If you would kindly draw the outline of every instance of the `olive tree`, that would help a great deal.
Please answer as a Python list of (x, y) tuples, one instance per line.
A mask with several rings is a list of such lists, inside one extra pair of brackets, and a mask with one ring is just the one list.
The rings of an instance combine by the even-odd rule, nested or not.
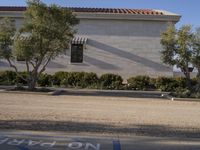
[(192, 59), (192, 63), (197, 69), (198, 73), (197, 71), (197, 77), (198, 83), (196, 87), (196, 91), (199, 92), (200, 92), (200, 27), (198, 28), (197, 28), (195, 33), (194, 33), (193, 52)]
[(59, 55), (64, 53), (67, 49), (75, 31), (73, 27), (78, 24), (79, 21), (76, 17), (70, 10), (62, 8), (54, 4), (49, 6), (43, 3), (39, 0), (29, 0), (27, 3), (27, 9), (24, 15), (24, 23), (17, 33), (12, 25), (12, 21), (8, 19), (3, 19), (0, 24), (0, 56), (7, 60), (11, 66), (16, 72), (19, 76), (17, 65), (16, 67), (15, 58), (18, 57), (25, 59), (26, 70), (28, 75), (24, 80), (26, 80), (28, 84), (29, 89), (32, 90), (36, 87), (37, 80), (41, 73), (45, 71), (46, 67), (50, 61)]
[(187, 81), (187, 84), (188, 88), (191, 88), (190, 73), (190, 72), (189, 68), (191, 63), (191, 59), (193, 48), (193, 34), (191, 30), (191, 26), (187, 25), (182, 26), (180, 29), (176, 30), (174, 26), (173, 25), (169, 25), (166, 31), (161, 34), (161, 45), (163, 46), (163, 50), (161, 53), (161, 58), (164, 63), (170, 65), (175, 65), (179, 68), (181, 69), (185, 76)]

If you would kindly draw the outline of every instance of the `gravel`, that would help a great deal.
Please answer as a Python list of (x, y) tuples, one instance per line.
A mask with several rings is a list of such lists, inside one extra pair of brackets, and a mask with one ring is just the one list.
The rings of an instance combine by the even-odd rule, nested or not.
[(142, 98), (109, 97), (97, 96), (99, 97), (91, 96), (53, 96), (32, 94), (0, 93), (0, 129), (13, 129), (36, 130), (45, 130), (77, 132), (92, 132), (106, 134), (123, 134), (128, 135), (137, 134), (157, 136), (169, 136), (200, 137), (200, 102), (186, 102), (172, 101), (160, 99)]

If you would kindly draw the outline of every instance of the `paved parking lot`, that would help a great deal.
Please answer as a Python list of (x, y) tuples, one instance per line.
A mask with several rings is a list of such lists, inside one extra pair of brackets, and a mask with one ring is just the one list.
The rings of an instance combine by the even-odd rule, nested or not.
[(107, 136), (93, 135), (95, 134), (90, 135), (70, 134), (62, 132), (63, 133), (55, 132), (45, 132), (19, 131), (15, 131), (0, 131), (0, 149), (3, 150), (74, 150), (72, 149), (81, 150), (161, 150), (159, 149), (166, 150), (199, 150), (200, 146), (200, 140), (198, 139), (171, 138), (157, 137), (137, 136), (121, 137)]

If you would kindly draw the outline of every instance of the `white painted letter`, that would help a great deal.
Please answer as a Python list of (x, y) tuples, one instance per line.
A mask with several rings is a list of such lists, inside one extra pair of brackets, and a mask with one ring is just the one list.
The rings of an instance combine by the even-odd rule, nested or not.
[(74, 149), (79, 149), (84, 145), (80, 142), (71, 142), (73, 143), (69, 143), (68, 146), (69, 148)]
[(2, 144), (8, 141), (10, 139), (8, 138), (4, 139), (0, 139), (0, 144)]
[(28, 146), (33, 146), (37, 145), (41, 143), (41, 141), (38, 142), (36, 141), (29, 140), (28, 142)]
[(90, 143), (86, 143), (85, 150), (90, 150), (90, 148), (94, 150), (100, 150), (100, 144), (97, 144), (96, 146)]
[(53, 147), (56, 143), (56, 141), (55, 141), (51, 143), (41, 143), (40, 146), (49, 147)]
[(24, 139), (20, 140), (14, 139), (6, 144), (11, 145), (18, 145), (22, 144), (25, 140)]

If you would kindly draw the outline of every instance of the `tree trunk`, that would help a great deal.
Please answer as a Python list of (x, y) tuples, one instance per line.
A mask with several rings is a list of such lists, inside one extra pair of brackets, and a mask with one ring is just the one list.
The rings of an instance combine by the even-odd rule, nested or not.
[(28, 90), (33, 91), (35, 90), (36, 86), (36, 81), (37, 80), (33, 79), (29, 81), (28, 86)]
[(37, 77), (37, 72), (35, 71), (29, 74), (28, 90), (33, 91), (36, 89)]
[(192, 90), (191, 80), (190, 75), (190, 71), (189, 73), (188, 66), (186, 69), (182, 69), (182, 71), (184, 74), (186, 78), (186, 85), (189, 90)]
[(200, 68), (198, 68), (198, 72), (196, 78), (197, 76), (197, 82), (196, 89), (195, 87), (196, 92), (200, 92)]
[(187, 76), (186, 77), (186, 84), (189, 90), (193, 89), (192, 88), (190, 76), (191, 75)]

